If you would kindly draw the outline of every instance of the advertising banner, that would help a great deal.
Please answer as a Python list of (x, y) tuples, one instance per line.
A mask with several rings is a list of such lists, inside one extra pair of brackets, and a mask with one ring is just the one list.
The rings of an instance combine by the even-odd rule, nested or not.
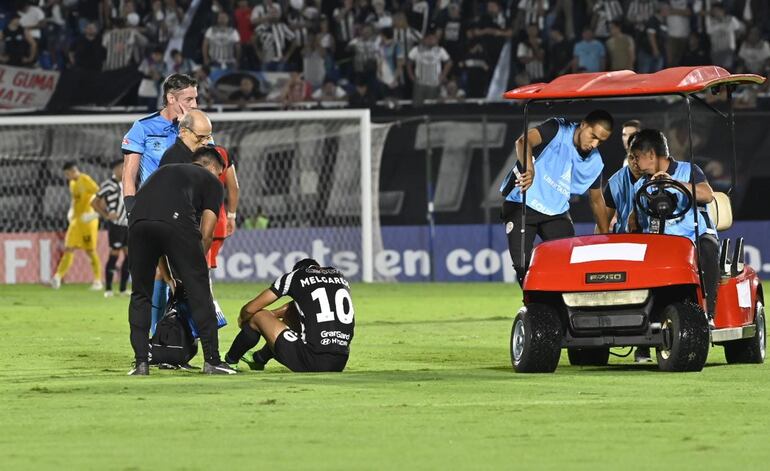
[[(432, 253), (428, 228), (424, 226), (391, 226), (382, 228), (383, 245), (374, 255), (374, 280), (406, 282), (427, 281), (495, 281), (516, 282), (503, 225), (442, 225), (436, 227)], [(316, 258), (321, 264), (337, 266), (350, 279), (358, 282), (361, 278), (360, 244), (349, 242), (361, 239), (359, 229), (357, 228), (239, 230), (225, 242), (218, 259), (218, 268), (211, 273), (214, 281), (240, 281), (244, 282), (271, 281), (292, 268), (297, 261), (307, 257)], [(63, 233), (18, 233), (0, 235), (0, 284), (49, 282), (63, 250)], [(730, 230), (721, 233), (720, 238), (744, 236), (746, 261), (765, 279), (770, 279), (770, 240), (764, 235), (770, 232), (770, 221), (737, 222)], [(84, 283), (92, 281), (87, 259), (84, 254), (77, 254), (75, 263), (64, 281)], [(106, 232), (99, 235), (99, 252), (104, 262), (107, 255)], [(591, 224), (577, 224), (577, 234), (590, 234), (594, 230)]]
[(56, 88), (59, 78), (59, 72), (0, 65), (0, 108), (31, 108), (42, 109), (46, 107)]

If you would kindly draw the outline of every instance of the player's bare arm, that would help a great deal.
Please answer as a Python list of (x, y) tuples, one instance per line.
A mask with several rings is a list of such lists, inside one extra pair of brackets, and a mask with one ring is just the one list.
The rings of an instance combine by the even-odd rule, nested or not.
[(209, 209), (204, 209), (201, 215), (200, 230), (202, 235), (203, 249), (203, 254), (207, 253), (213, 240), (213, 235), (218, 217), (219, 216)]
[(589, 189), (589, 193), (590, 205), (596, 222), (598, 233), (609, 233), (609, 223), (607, 207), (601, 188), (596, 189)]
[(91, 206), (103, 219), (111, 221), (116, 221), (118, 216), (117, 213), (108, 211), (106, 203), (103, 198), (99, 197), (94, 197), (91, 202)]
[(225, 185), (227, 193), (227, 224), (226, 235), (229, 236), (235, 231), (236, 225), (236, 217), (239, 200), (239, 185), (235, 168), (232, 164), (226, 171), (225, 178)]
[[(122, 179), (124, 198), (130, 196), (135, 196), (136, 192), (136, 182), (140, 164), (141, 154), (135, 153), (129, 153), (124, 155), (124, 169)], [(130, 211), (131, 208), (126, 208)]]
[(539, 131), (535, 128), (528, 130), (527, 139), (527, 145), (526, 154), (524, 151), (524, 137), (523, 135), (518, 138), (516, 142), (516, 146), (517, 158), (520, 164), (524, 165), (526, 159), (527, 170), (521, 176), (517, 178), (517, 186), (521, 187), (522, 191), (525, 191), (532, 185), (535, 174), (534, 165), (534, 160), (532, 152), (533, 148), (536, 147), (542, 143), (542, 137)]

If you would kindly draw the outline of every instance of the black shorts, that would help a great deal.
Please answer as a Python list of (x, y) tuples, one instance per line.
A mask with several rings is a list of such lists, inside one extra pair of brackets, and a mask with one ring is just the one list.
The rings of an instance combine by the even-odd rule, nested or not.
[(285, 329), (277, 336), (273, 349), (276, 360), (294, 372), (338, 372), (343, 371), (348, 359), (348, 355), (325, 353), (318, 353), (314, 352), (303, 342), (299, 339), (299, 335), (291, 329)]
[(119, 249), (127, 248), (128, 236), (128, 227), (110, 223), (108, 225), (108, 235), (109, 247), (116, 250)]

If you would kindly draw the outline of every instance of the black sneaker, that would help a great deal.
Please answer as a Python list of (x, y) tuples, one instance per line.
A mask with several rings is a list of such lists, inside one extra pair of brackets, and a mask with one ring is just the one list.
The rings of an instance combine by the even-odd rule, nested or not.
[(266, 363), (262, 362), (261, 358), (258, 354), (258, 352), (254, 352), (252, 355), (250, 361), (247, 357), (243, 357), (241, 360), (248, 365), (251, 370), (256, 371), (261, 371), (265, 369)]
[(644, 363), (652, 361), (649, 347), (637, 347), (634, 354), (634, 359), (635, 363)]
[(205, 361), (202, 372), (205, 374), (226, 375), (234, 375), (238, 372), (225, 362), (220, 361), (218, 364), (211, 364)]
[(184, 371), (190, 372), (198, 370), (200, 370), (200, 367), (194, 366), (189, 364), (189, 363), (186, 363), (178, 365), (178, 369)]
[(136, 376), (141, 375), (149, 375), (149, 366), (147, 362), (138, 362), (140, 363), (135, 363), (134, 367), (129, 371), (127, 375), (132, 375)]

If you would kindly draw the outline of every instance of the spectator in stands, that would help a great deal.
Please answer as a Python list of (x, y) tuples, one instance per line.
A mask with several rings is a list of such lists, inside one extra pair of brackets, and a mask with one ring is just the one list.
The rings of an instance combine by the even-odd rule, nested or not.
[(377, 73), (378, 47), (372, 25), (366, 24), (361, 27), (357, 36), (346, 46), (353, 51), (353, 72), (355, 77), (361, 77), (366, 80), (371, 88), (375, 85)]
[(740, 73), (750, 73), (762, 75), (767, 75), (770, 67), (770, 45), (767, 40), (763, 39), (761, 35), (760, 28), (756, 26), (752, 26), (749, 31), (745, 40), (741, 46), (738, 55), (738, 64), (737, 71)]
[(441, 88), (440, 97), (440, 101), (449, 103), (453, 102), (459, 102), (465, 100), (466, 94), (464, 90), (460, 88), (456, 80), (452, 78), (445, 83)]
[(241, 78), (238, 89), (229, 95), (228, 99), (228, 103), (235, 104), (242, 109), (246, 108), (248, 104), (256, 102), (263, 98), (264, 95), (260, 93), (258, 84), (257, 84), (256, 80), (251, 77), (245, 76)]
[(766, 36), (770, 33), (770, 2), (759, 0), (733, 0), (732, 5), (732, 10), (735, 14), (738, 20), (749, 26), (757, 26), (762, 34)]
[(438, 99), (440, 92), (440, 85), (445, 82), (447, 76), (452, 66), (452, 61), (446, 50), (439, 46), (435, 32), (429, 31), (423, 38), (422, 44), (413, 48), (408, 55), (409, 62), (408, 71), (410, 77), (414, 83), (412, 99), (415, 107), (422, 106), (426, 99)]
[(354, 5), (354, 0), (342, 0), (337, 8), (333, 9), (333, 30), (336, 44), (335, 51), (335, 60), (339, 66), (342, 74), (348, 78), (352, 73), (352, 59), (353, 51), (347, 47), (348, 43), (355, 37), (356, 31), (356, 17)]
[(355, 81), (355, 87), (349, 98), (349, 108), (371, 108), (375, 106), (377, 101), (377, 97), (369, 87), (366, 81), (360, 78)]
[(488, 56), (484, 48), (484, 44), (477, 32), (477, 24), (469, 25), (466, 37), (468, 47), (463, 64), (466, 77), (466, 86), (467, 96), (474, 98), (482, 98), (486, 96), (488, 86), (491, 73), (491, 69), (488, 62)]
[(619, 70), (633, 70), (635, 62), (635, 45), (633, 39), (622, 31), (622, 24), (618, 21), (612, 21), (610, 24), (610, 37), (605, 44), (608, 53), (609, 61), (609, 66), (608, 70), (614, 71)]
[(101, 25), (100, 12), (102, 9), (103, 0), (79, 0), (73, 13), (73, 17), (77, 19), (78, 27), (78, 33), (83, 32), (87, 24), (92, 23), (96, 23), (97, 25)]
[[(544, 31), (546, 26), (545, 21), (545, 17), (550, 7), (549, 0), (518, 0), (517, 13), (515, 21), (514, 30), (518, 31), (521, 30), (525, 31), (530, 24), (536, 26), (539, 31)], [(499, 3), (496, 9), (500, 10)]]
[(178, 5), (176, 0), (164, 0), (164, 19), (169, 36), (172, 37), (176, 36), (179, 32), (184, 15), (184, 10)]
[(0, 35), (4, 47), (4, 51), (0, 56), (0, 62), (13, 66), (33, 66), (37, 58), (38, 46), (32, 35), (21, 26), (19, 15), (13, 15), (10, 19), (7, 25)]
[(481, 17), (475, 33), (482, 41), (486, 52), (491, 72), (495, 69), (502, 49), (507, 39), (513, 37), (513, 29), (509, 19), (503, 13), (497, 0), (490, 0), (486, 6), (486, 12)]
[[(422, 34), (415, 29), (409, 26), (406, 16), (404, 12), (398, 11), (393, 16), (393, 35), (395, 42), (399, 44), (405, 55), (409, 53), (412, 49), (420, 43), (422, 39)], [(402, 88), (402, 94), (409, 96), (412, 94), (413, 83), (406, 70), (403, 70), (399, 78)]]
[(48, 0), (45, 6), (45, 12), (46, 16), (44, 30), (45, 46), (50, 62), (50, 67), (40, 64), (45, 68), (62, 69), (67, 61), (69, 52), (69, 35), (67, 29), (65, 10), (62, 5), (62, 0)]
[[(567, 40), (571, 42), (575, 40), (576, 17), (574, 13), (574, 9), (573, 0), (556, 0), (554, 7), (551, 11), (548, 16), (555, 22), (559, 16), (563, 21), (563, 33), (567, 39)], [(556, 27), (553, 22), (549, 22), (552, 28)]]
[(573, 50), (573, 59), (572, 68), (573, 72), (598, 72), (606, 70), (606, 51), (604, 45), (593, 37), (593, 30), (589, 27), (585, 27), (582, 32), (582, 40), (576, 43)]
[(453, 0), (439, 15), (437, 22), (437, 33), (440, 39), (440, 44), (448, 53), (454, 61), (459, 61), (464, 58), (465, 52), (466, 25), (461, 16), (460, 4)]
[(140, 106), (145, 106), (150, 113), (157, 111), (158, 107), (158, 100), (161, 82), (166, 75), (165, 64), (163, 59), (164, 49), (160, 47), (156, 47), (152, 51), (149, 56), (142, 61), (138, 69), (142, 76), (138, 91), (138, 102)]
[(552, 80), (557, 77), (568, 73), (571, 67), (573, 57), (572, 53), (573, 49), (562, 31), (556, 27), (552, 27), (549, 31), (548, 61), (547, 62), (547, 79)]
[(631, 29), (630, 33), (634, 39), (637, 52), (637, 57), (640, 61), (640, 66), (643, 59), (645, 45), (648, 41), (647, 28), (648, 21), (654, 16), (656, 9), (656, 0), (631, 0), (627, 6), (625, 19), (626, 23)]
[(315, 90), (322, 85), (330, 67), (327, 67), (327, 62), (331, 59), (328, 55), (327, 51), (322, 44), (322, 39), (320, 35), (311, 34), (302, 52), (303, 56), (303, 62), (302, 71), (305, 78)]
[(163, 10), (163, 4), (161, 0), (153, 0), (151, 3), (151, 9), (143, 18), (142, 23), (145, 28), (145, 33), (150, 43), (155, 46), (161, 46), (166, 44), (169, 39), (169, 32), (168, 32), (165, 20), (165, 14)]
[(102, 44), (106, 50), (106, 57), (103, 66), (103, 70), (107, 71), (120, 69), (130, 65), (137, 63), (136, 59), (142, 47), (147, 43), (147, 39), (134, 28), (136, 25), (132, 15), (131, 24), (126, 25), (126, 21), (122, 18), (116, 18), (112, 21), (115, 27), (106, 31), (103, 36), (102, 40)]
[(287, 62), (296, 48), (295, 35), (289, 26), (281, 19), (279, 6), (273, 3), (269, 5), (264, 16), (266, 19), (257, 26), (255, 35), (259, 45), (258, 50), (258, 55), (265, 71), (283, 71), (287, 69)]
[(229, 70), (237, 68), (241, 55), (240, 36), (237, 30), (230, 25), (230, 20), (229, 15), (225, 12), (220, 12), (217, 16), (217, 24), (208, 28), (205, 34), (202, 46), (203, 60), (204, 65), (209, 65), (212, 69)]
[(622, 20), (623, 16), (623, 9), (619, 0), (596, 0), (593, 5), (591, 19), (591, 26), (594, 32), (594, 36), (602, 40), (606, 40), (611, 35), (610, 26), (610, 22)]
[(311, 98), (312, 88), (309, 83), (305, 81), (300, 73), (296, 72), (291, 72), (289, 81), (285, 85), (281, 95), (281, 100), (285, 106), (289, 107), (293, 104), (307, 101)]
[(210, 108), (217, 98), (216, 89), (212, 80), (210, 77), (210, 68), (204, 64), (199, 66), (194, 69), (194, 77), (198, 84), (198, 97), (197, 99), (199, 104), (204, 104)]
[(530, 83), (542, 82), (545, 78), (545, 68), (544, 64), (545, 58), (545, 52), (537, 25), (531, 24), (526, 27), (526, 37), (519, 42), (517, 50), (517, 58), (524, 66), (524, 70), (527, 75), (527, 81)]
[(321, 87), (312, 94), (311, 99), (322, 102), (345, 101), (347, 95), (344, 89), (336, 84), (333, 79), (326, 79)]
[(251, 15), (253, 10), (250, 6), (248, 0), (238, 0), (237, 7), (234, 12), (234, 25), (239, 34), (241, 53), (241, 58), (239, 68), (243, 70), (258, 70), (259, 64), (253, 39), (255, 25), (252, 24)]
[(681, 64), (683, 66), (693, 66), (708, 65), (710, 62), (710, 58), (707, 50), (703, 43), (703, 41), (698, 33), (692, 32), (688, 39), (688, 45), (682, 57)]
[(732, 70), (735, 62), (735, 57), (737, 38), (737, 34), (744, 32), (744, 27), (740, 21), (732, 15), (726, 13), (724, 5), (720, 3), (712, 4), (712, 7), (709, 18), (707, 18), (706, 27), (710, 40), (711, 48), (711, 58), (713, 64)]
[(660, 10), (656, 9), (653, 14), (647, 21), (642, 32), (638, 36), (636, 41), (637, 49), (637, 72), (642, 73), (653, 73), (662, 69), (664, 65), (664, 54), (665, 34)]
[(17, 13), (20, 18), (20, 24), (32, 37), (40, 46), (42, 40), (42, 31), (46, 23), (46, 16), (43, 10), (37, 6), (35, 1), (31, 0), (17, 0)]
[(667, 58), (666, 67), (675, 67), (680, 65), (682, 56), (687, 47), (690, 30), (690, 26), (692, 11), (690, 6), (691, 0), (669, 0), (665, 3), (664, 10), (664, 15), (667, 28), (666, 56)]
[(182, 53), (178, 49), (174, 49), (170, 51), (171, 63), (168, 72), (170, 74), (176, 73), (181, 74), (192, 75), (196, 67), (195, 63), (191, 60), (184, 57)]
[(390, 12), (386, 10), (385, 0), (372, 0), (372, 6), (374, 13), (376, 19), (373, 24), (379, 29), (387, 28), (391, 28), (393, 24), (392, 16)]
[(104, 60), (106, 55), (106, 51), (98, 34), (98, 29), (96, 23), (88, 23), (84, 28), (84, 34), (78, 37), (69, 53), (70, 62), (74, 67), (94, 72), (101, 71)]
[[(425, 0), (411, 0), (411, 9), (407, 12), (409, 24), (419, 32), (423, 36), (427, 33), (430, 22), (430, 4)], [(358, 0), (362, 2), (367, 0)]]
[(383, 96), (394, 98), (401, 98), (401, 79), (403, 76), (403, 69), (405, 61), (405, 53), (400, 44), (394, 40), (392, 28), (386, 28), (381, 31), (378, 49), (378, 55), (377, 78), (380, 84)]

